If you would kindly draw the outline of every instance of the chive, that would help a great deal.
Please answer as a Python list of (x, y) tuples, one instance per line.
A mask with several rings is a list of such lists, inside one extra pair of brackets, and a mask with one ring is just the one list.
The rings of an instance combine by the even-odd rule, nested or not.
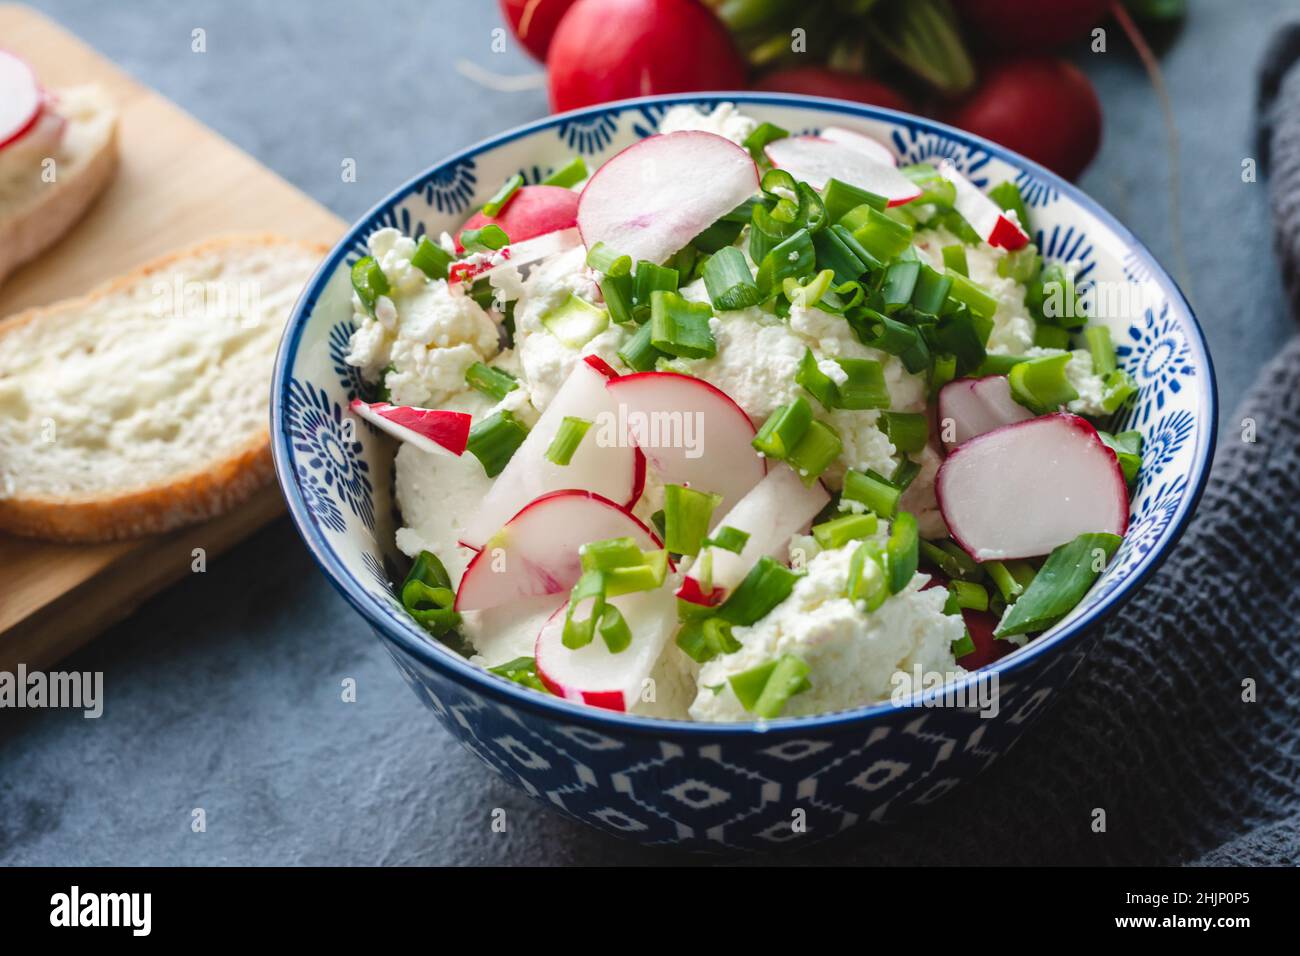
[(1137, 386), (1130, 375), (1125, 370), (1116, 370), (1107, 374), (1103, 380), (1104, 391), (1101, 403), (1104, 413), (1109, 414), (1114, 412), (1138, 391)]
[(758, 269), (757, 284), (761, 290), (771, 290), (779, 287), (786, 277), (805, 275), (815, 267), (815, 253), (810, 232), (805, 229), (801, 229), (775, 246), (764, 256)]
[(997, 269), (999, 275), (1005, 278), (1010, 278), (1027, 286), (1037, 278), (1042, 268), (1042, 260), (1035, 245), (1031, 243), (1016, 250), (1008, 252), (998, 260)]
[(933, 165), (926, 163), (919, 163), (902, 167), (898, 170), (923, 190), (914, 202), (918, 204), (928, 204), (950, 209), (956, 201), (956, 186), (943, 176)]
[(899, 489), (887, 480), (873, 471), (859, 472), (851, 469), (846, 472), (841, 493), (842, 497), (863, 504), (872, 512), (882, 518), (891, 519), (896, 512), (901, 493)]
[(453, 610), (455, 594), (445, 567), (435, 554), (426, 550), (420, 552), (403, 582), (400, 592), (402, 604), (407, 613), (433, 635), (440, 635), (460, 624), (460, 615)]
[(703, 270), (703, 280), (713, 306), (718, 310), (725, 311), (747, 308), (759, 304), (764, 298), (757, 285), (743, 252), (734, 246), (727, 246), (718, 251), (707, 260)]
[(914, 261), (906, 261), (898, 260), (887, 267), (880, 293), (886, 307), (907, 305), (911, 300), (920, 274), (921, 263)]
[(548, 694), (549, 690), (537, 675), (535, 658), (529, 657), (520, 657), (502, 664), (488, 668), (489, 672), (537, 691)]
[(813, 526), (812, 533), (819, 546), (827, 550), (838, 549), (848, 542), (869, 537), (878, 531), (878, 517), (874, 514), (848, 514)]
[(598, 630), (609, 651), (616, 654), (625, 650), (630, 645), (632, 638), (631, 630), (618, 607), (608, 603), (604, 608), (599, 621)]
[(840, 401), (839, 389), (837, 383), (822, 371), (810, 348), (806, 348), (795, 376), (795, 381), (821, 403), (824, 408), (828, 410), (839, 407)]
[(545, 458), (554, 464), (561, 466), (568, 466), (574, 454), (593, 423), (589, 420), (571, 416), (565, 416), (555, 434), (545, 454)]
[(1037, 324), (1034, 331), (1033, 340), (1033, 345), (1040, 348), (1059, 350), (1067, 350), (1070, 346), (1070, 331), (1058, 327), (1042, 324)]
[(1131, 485), (1139, 474), (1142, 461), (1141, 451), (1142, 447), (1142, 438), (1138, 431), (1128, 431), (1112, 435), (1099, 429), (1098, 434), (1102, 441), (1115, 453), (1127, 483)]
[(822, 197), (828, 219), (833, 223), (838, 223), (843, 216), (852, 209), (864, 205), (883, 211), (888, 205), (888, 199), (837, 179), (829, 178), (823, 190)]
[(805, 661), (795, 655), (785, 654), (776, 660), (775, 666), (769, 675), (758, 698), (749, 710), (757, 717), (770, 719), (779, 717), (791, 697), (809, 690), (811, 686), (809, 679), (810, 668)]
[(833, 227), (817, 234), (813, 240), (817, 265), (832, 272), (836, 282), (840, 284), (856, 281), (867, 271), (868, 263), (855, 254), (851, 248), (843, 239), (841, 235), (852, 235), (841, 227)]
[(1066, 369), (1071, 357), (1069, 352), (1023, 361), (1012, 368), (1008, 376), (1012, 397), (1019, 403), (1037, 414), (1046, 414), (1077, 398), (1078, 394), (1066, 377)]
[(718, 548), (734, 554), (740, 554), (750, 537), (750, 533), (728, 526), (722, 526), (702, 542), (705, 546)]
[(630, 368), (638, 372), (653, 370), (658, 360), (664, 354), (651, 344), (652, 324), (646, 322), (624, 344), (617, 352), (618, 357)]
[(1099, 376), (1103, 376), (1118, 369), (1115, 349), (1109, 328), (1105, 326), (1091, 325), (1083, 330), (1084, 339), (1092, 359), (1094, 373)]
[(942, 248), (942, 257), (945, 268), (949, 271), (967, 278), (969, 274), (965, 246), (958, 244), (953, 244)]
[(353, 266), (351, 272), (351, 282), (353, 290), (369, 312), (373, 314), (375, 305), (379, 297), (388, 293), (390, 289), (386, 275), (373, 257), (367, 256), (358, 260)]
[(633, 293), (633, 303), (638, 313), (637, 320), (644, 321), (644, 316), (648, 315), (654, 291), (675, 292), (679, 289), (679, 273), (674, 269), (641, 259), (636, 266)]
[(814, 420), (786, 459), (801, 477), (805, 485), (811, 486), (820, 476), (840, 455), (843, 449), (842, 441), (837, 431), (827, 424)]
[(758, 452), (768, 458), (783, 460), (788, 457), (809, 429), (813, 420), (811, 406), (800, 396), (790, 403), (775, 410), (764, 423), (750, 443)]
[(642, 552), (642, 563), (638, 564), (613, 568), (604, 572), (606, 580), (606, 597), (613, 597), (629, 593), (656, 589), (662, 585), (666, 577), (668, 565), (668, 551), (664, 549)]
[(586, 263), (590, 268), (608, 275), (626, 276), (631, 274), (632, 262), (630, 257), (619, 253), (602, 242), (598, 242), (587, 252)]
[(465, 383), (480, 392), (498, 401), (504, 399), (507, 394), (518, 387), (517, 379), (506, 370), (491, 367), (481, 362), (476, 361), (465, 372)]
[(947, 276), (921, 263), (911, 298), (911, 306), (919, 312), (937, 316), (947, 299), (953, 280)]
[(562, 166), (557, 168), (541, 181), (542, 185), (570, 188), (588, 177), (588, 171), (585, 163), (581, 156), (575, 156)]
[(851, 410), (877, 409), (888, 408), (891, 401), (882, 365), (873, 359), (839, 358), (834, 360), (847, 376), (846, 381), (838, 384), (839, 407)]
[(900, 512), (893, 520), (889, 537), (886, 546), (886, 569), (890, 593), (895, 594), (903, 590), (916, 572), (919, 558), (919, 536), (916, 518), (909, 512)]
[(987, 611), (989, 607), (989, 596), (987, 591), (981, 584), (958, 580), (949, 583), (949, 590), (956, 598), (958, 606), (963, 609), (969, 609), (981, 611)]
[(449, 276), (449, 267), (455, 258), (439, 245), (430, 240), (427, 236), (422, 236), (410, 260), (411, 264), (421, 270), (430, 280), (445, 279)]
[(621, 567), (634, 566), (645, 562), (644, 555), (633, 537), (626, 536), (617, 538), (599, 540), (582, 545), (579, 550), (581, 565), (584, 571), (608, 571)]
[(923, 413), (912, 413), (885, 411), (880, 416), (882, 429), (897, 451), (905, 454), (921, 451), (926, 445), (929, 435), (929, 426), (927, 416)]
[(556, 338), (570, 348), (579, 349), (609, 326), (609, 312), (592, 304), (573, 293), (569, 293), (568, 297), (558, 306), (541, 316), (541, 324)]
[(959, 306), (956, 310), (940, 317), (935, 323), (923, 326), (922, 330), (931, 350), (937, 353), (953, 355), (956, 361), (955, 370), (957, 375), (968, 375), (983, 363), (986, 355), (985, 343), (992, 327), (990, 320), (981, 319), (964, 306)]
[(867, 308), (862, 308), (859, 315), (846, 315), (858, 338), (864, 344), (899, 357), (908, 371), (916, 375), (928, 370), (931, 364), (930, 351), (920, 330), (913, 326)]
[(677, 645), (691, 658), (700, 663), (704, 663), (715, 658), (721, 654), (733, 653), (741, 649), (741, 645), (732, 635), (730, 623), (715, 616), (711, 616), (686, 622), (679, 631), (676, 640)]
[(898, 222), (882, 212), (868, 205), (856, 207), (843, 217), (840, 223), (850, 230), (855, 240), (878, 261), (885, 262), (893, 259), (910, 247), (914, 231), (908, 226)]
[(659, 351), (675, 356), (687, 358), (707, 358), (716, 355), (716, 345), (710, 325), (712, 310), (708, 304), (690, 302), (674, 292), (654, 291), (651, 295), (650, 343)]
[(888, 560), (875, 540), (866, 540), (856, 548), (850, 559), (850, 566), (846, 586), (846, 597), (855, 604), (861, 604), (867, 613), (880, 607), (889, 595), (884, 566)]
[(492, 218), (497, 217), (509, 203), (524, 184), (523, 175), (515, 174), (506, 180), (500, 188), (484, 205), (482, 209), (483, 215)]
[(749, 151), (755, 162), (766, 162), (764, 148), (771, 142), (788, 137), (790, 135), (788, 131), (769, 122), (761, 122), (742, 142), (742, 147)]
[(746, 626), (757, 622), (788, 597), (800, 575), (769, 557), (764, 555), (751, 569), (743, 580), (717, 610), (719, 616), (732, 624)]
[[(999, 638), (1046, 630), (1070, 612), (1085, 595), (1122, 542), (1119, 536), (1107, 533), (1085, 533), (1052, 551), (1032, 581), (1009, 611), (994, 633)], [(1105, 559), (1099, 562), (1099, 555)]]
[(487, 477), (495, 477), (503, 469), (527, 435), (528, 429), (508, 411), (501, 410), (484, 419), (479, 420), (471, 426), (467, 443), (467, 450), (480, 460)]
[(791, 305), (806, 309), (816, 306), (830, 289), (834, 278), (834, 272), (829, 269), (824, 269), (804, 282), (792, 276), (784, 279), (782, 285), (782, 292)]
[(741, 704), (748, 711), (752, 711), (769, 679), (777, 666), (775, 659), (729, 677), (728, 681)]
[(983, 566), (997, 588), (1003, 599), (1008, 604), (1013, 604), (1023, 592), (1024, 588), (1011, 572), (1005, 563), (1000, 561), (986, 561)]
[(668, 484), (665, 488), (665, 546), (670, 552), (686, 555), (697, 555), (707, 535), (713, 512), (722, 500), (722, 496), (700, 491), (680, 485)]
[(836, 224), (828, 231), (835, 235), (840, 242), (858, 261), (862, 262), (867, 269), (874, 269), (883, 268), (883, 263), (875, 257), (860, 243), (851, 230), (840, 224)]
[(470, 252), (492, 252), (500, 250), (510, 243), (510, 238), (498, 225), (490, 224), (477, 229), (471, 229), (463, 230), (460, 235), (460, 242), (465, 249)]
[(989, 190), (987, 194), (1000, 208), (1006, 211), (1015, 213), (1018, 223), (1027, 234), (1031, 229), (1028, 213), (1018, 186), (1012, 181), (1007, 180), (1000, 183)]
[[(562, 642), (565, 647), (575, 650), (585, 646), (592, 641), (596, 627), (606, 608), (604, 572), (596, 570), (583, 572), (571, 591), (562, 632)], [(580, 604), (588, 599), (592, 602), (589, 616), (584, 619), (575, 619), (575, 612)]]
[(611, 274), (606, 273), (598, 282), (606, 308), (612, 321), (620, 325), (628, 325), (635, 322), (636, 315), (633, 303), (633, 293), (634, 281), (630, 275)]
[(991, 318), (997, 310), (997, 300), (988, 291), (965, 276), (950, 270), (946, 273), (952, 280), (952, 285), (948, 293), (951, 298), (968, 307), (973, 314), (985, 318)]

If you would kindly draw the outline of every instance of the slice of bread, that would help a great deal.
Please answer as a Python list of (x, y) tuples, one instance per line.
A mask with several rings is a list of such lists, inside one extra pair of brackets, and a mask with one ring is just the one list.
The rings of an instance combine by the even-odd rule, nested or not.
[(64, 541), (101, 541), (163, 531), (216, 516), (249, 497), (272, 477), (268, 421), (269, 390), (274, 354), (288, 314), (327, 247), (266, 236), (217, 239), (147, 264), (81, 297), (24, 312), (0, 322), (0, 531)]
[(57, 113), (67, 121), (63, 136), (53, 156), (52, 182), (36, 156), (31, 171), (20, 171), (0, 180), (0, 283), (20, 265), (52, 245), (74, 225), (111, 179), (117, 166), (116, 113), (106, 93), (100, 87), (86, 86), (63, 90), (56, 95)]

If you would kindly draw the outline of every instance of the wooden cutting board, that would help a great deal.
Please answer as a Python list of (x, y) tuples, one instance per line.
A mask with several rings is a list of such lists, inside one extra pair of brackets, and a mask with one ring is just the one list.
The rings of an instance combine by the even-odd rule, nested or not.
[[(141, 85), (69, 33), (33, 10), (17, 5), (0, 5), (0, 37), (4, 46), (30, 61), (48, 88), (96, 82), (109, 91), (119, 111), (120, 166), (116, 178), (79, 226), (50, 252), (14, 273), (0, 288), (0, 317), (75, 295), (163, 253), (229, 232), (273, 232), (293, 237), (333, 243), (345, 228), (341, 220), (158, 94)], [(20, 661), (32, 668), (49, 666), (131, 612), (149, 596), (192, 571), (193, 549), (203, 548), (208, 561), (283, 512), (283, 501), (273, 485), (235, 512), (203, 525), (141, 540), (100, 545), (55, 545), (0, 535), (0, 670), (12, 671)]]

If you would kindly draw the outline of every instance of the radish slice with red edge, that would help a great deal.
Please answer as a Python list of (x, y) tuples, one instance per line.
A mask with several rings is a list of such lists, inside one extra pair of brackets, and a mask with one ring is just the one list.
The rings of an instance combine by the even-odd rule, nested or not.
[(626, 441), (641, 448), (657, 475), (666, 483), (677, 484), (724, 496), (716, 514), (735, 505), (766, 474), (766, 462), (751, 446), (756, 430), (748, 415), (722, 391), (701, 379), (670, 372), (642, 372), (617, 377), (607, 381), (606, 388), (615, 409), (617, 426)]
[(886, 198), (890, 206), (905, 204), (920, 197), (922, 190), (893, 165), (870, 156), (857, 147), (815, 136), (796, 136), (773, 141), (765, 147), (765, 153), (774, 166), (786, 170), (798, 180), (806, 182), (815, 189), (821, 190), (833, 178)]
[[(677, 594), (679, 598), (696, 604), (713, 605), (721, 602), (744, 578), (762, 556), (785, 559), (785, 550), (792, 535), (805, 531), (816, 516), (830, 502), (830, 496), (818, 481), (806, 487), (793, 469), (778, 464), (729, 511), (712, 523), (711, 531), (724, 526), (733, 528), (749, 535), (739, 554), (715, 547), (704, 548), (687, 573)], [(711, 563), (711, 590), (706, 590), (697, 576), (706, 560)]]
[(496, 272), (534, 263), (542, 259), (568, 251), (581, 245), (582, 241), (577, 228), (568, 228), (511, 244), (491, 255), (453, 263), (449, 269), (449, 283), (454, 283), (492, 277)]
[(821, 138), (858, 151), (880, 163), (897, 167), (897, 158), (889, 148), (866, 134), (839, 127), (825, 127), (820, 134)]
[(654, 550), (663, 546), (653, 532), (622, 506), (589, 491), (563, 490), (548, 493), (528, 503), (485, 543), (483, 548), (470, 562), (462, 576), (455, 603), (456, 611), (483, 610), (531, 597), (569, 591), (582, 574), (579, 549), (590, 542), (630, 536), (642, 550)]
[(489, 217), (480, 211), (469, 218), (455, 236), (458, 251), (463, 248), (460, 237), (465, 230), (481, 228), (488, 225), (498, 225), (514, 244), (554, 232), (576, 227), (579, 194), (565, 187), (536, 185), (520, 187), (497, 217)]
[(45, 96), (33, 70), (24, 60), (5, 50), (0, 50), (0, 150), (26, 135), (37, 122), (43, 112)]
[(355, 398), (350, 405), (352, 411), (381, 430), (424, 451), (445, 456), (459, 457), (466, 449), (472, 418), (468, 413), (395, 405), (383, 402), (368, 403)]
[(954, 185), (956, 193), (954, 208), (989, 245), (1014, 250), (1021, 248), (1029, 242), (1029, 236), (1019, 224), (1007, 214), (991, 199), (968, 179), (958, 171), (951, 161), (945, 160), (940, 164), (939, 173)]
[(1033, 418), (1034, 413), (1013, 399), (1007, 376), (988, 376), (981, 378), (958, 379), (943, 386), (938, 395), (938, 432), (948, 450), (972, 438), (1000, 427)]
[(584, 241), (589, 248), (601, 241), (620, 255), (661, 264), (721, 217), (755, 194), (760, 187), (757, 167), (746, 150), (719, 135), (701, 131), (681, 131), (652, 136), (618, 153), (595, 172), (580, 195), (577, 220)]
[[(570, 650), (562, 641), (567, 605), (560, 607), (539, 632), (534, 651), (538, 676), (552, 693), (572, 701), (616, 711), (628, 711), (636, 703), (668, 641), (677, 628), (676, 605), (671, 592), (664, 588), (627, 594), (608, 599), (622, 614), (632, 634), (631, 645), (617, 653), (611, 653), (598, 634), (588, 645)], [(579, 615), (587, 613), (588, 608), (579, 608)]]
[[(965, 608), (960, 611), (975, 650), (957, 659), (957, 663), (967, 671), (973, 671), (988, 666), (1018, 648), (1011, 641), (995, 639), (994, 633), (999, 622), (998, 617), (991, 612)], [(937, 587), (948, 588), (948, 580), (939, 572), (931, 572), (931, 578), (921, 590)]]
[[(579, 489), (595, 493), (630, 508), (639, 498), (644, 485), (645, 460), (640, 450), (628, 441), (609, 440), (614, 430), (602, 427), (602, 421), (616, 421), (616, 404), (605, 387), (611, 370), (605, 361), (590, 355), (577, 362), (557, 393), (483, 498), (475, 515), (466, 524), (461, 543), (476, 550), (526, 504), (544, 493), (564, 489)], [(593, 422), (567, 465), (556, 465), (545, 456), (566, 415)]]
[(1129, 503), (1126, 482), (1114, 452), (1103, 443), (1093, 426), (1078, 416), (1060, 412), (997, 428), (963, 443), (950, 452), (937, 474), (936, 493), (944, 519), (953, 537), (977, 562), (1041, 556), (1085, 533), (1107, 532), (1122, 536), (1128, 523)]

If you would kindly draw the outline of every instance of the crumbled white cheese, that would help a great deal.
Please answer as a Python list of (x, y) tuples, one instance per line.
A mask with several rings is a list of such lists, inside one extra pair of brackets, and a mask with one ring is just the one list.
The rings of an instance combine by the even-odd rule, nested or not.
[(659, 133), (667, 133), (692, 130), (709, 132), (722, 136), (738, 144), (742, 143), (758, 125), (756, 121), (740, 113), (732, 103), (720, 103), (710, 112), (705, 112), (692, 105), (681, 105), (669, 109), (660, 121)]

